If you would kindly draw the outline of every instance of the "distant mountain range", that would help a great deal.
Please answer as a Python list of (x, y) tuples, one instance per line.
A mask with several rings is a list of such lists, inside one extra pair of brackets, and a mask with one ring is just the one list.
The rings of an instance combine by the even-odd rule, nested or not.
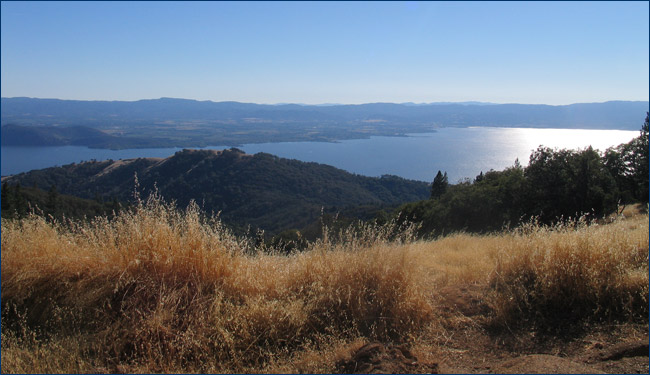
[(156, 187), (166, 200), (175, 200), (180, 207), (184, 207), (193, 199), (207, 212), (220, 212), (223, 221), (242, 231), (247, 225), (273, 233), (289, 229), (300, 229), (318, 222), (322, 212), (333, 214), (340, 211), (371, 212), (409, 202), (428, 198), (430, 186), (426, 183), (390, 176), (376, 178), (357, 175), (326, 165), (286, 159), (263, 153), (249, 155), (235, 148), (223, 151), (201, 150), (183, 150), (166, 159), (146, 158), (112, 161), (93, 161), (38, 170), (3, 178), (3, 182), (48, 190), (55, 187), (58, 192), (83, 198), (107, 201), (127, 201), (132, 199), (135, 186), (134, 177), (137, 173), (141, 193), (145, 196)]
[[(374, 103), (355, 105), (308, 105), (290, 104), (272, 105), (232, 102), (216, 102), (166, 98), (128, 102), (122, 101), (86, 101), (26, 98), (1, 98), (0, 117), (2, 128), (2, 145), (29, 145), (38, 146), (68, 144), (105, 148), (153, 147), (190, 147), (288, 141), (331, 141), (380, 135), (391, 136), (433, 131), (437, 128), (477, 126), (570, 128), (638, 130), (650, 105), (647, 101), (613, 101), (602, 103), (588, 103), (557, 106), (520, 104), (498, 104), (474, 102), (415, 104)], [(85, 136), (78, 133), (91, 133), (79, 127), (96, 129), (102, 132)], [(61, 128), (78, 127), (74, 130), (53, 131), (54, 127)]]

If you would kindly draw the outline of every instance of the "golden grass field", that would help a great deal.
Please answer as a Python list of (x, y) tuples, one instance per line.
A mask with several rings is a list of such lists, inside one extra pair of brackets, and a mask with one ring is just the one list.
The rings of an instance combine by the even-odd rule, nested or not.
[[(633, 214), (593, 226), (581, 222), (552, 228), (530, 223), (518, 229), (491, 235), (453, 234), (434, 241), (415, 240), (409, 227), (394, 237), (394, 228), (368, 225), (314, 242), (307, 251), (285, 255), (269, 249), (255, 249), (250, 243), (232, 236), (216, 219), (205, 219), (195, 205), (181, 213), (154, 196), (132, 212), (121, 212), (114, 220), (101, 219), (88, 223), (51, 223), (35, 215), (20, 221), (2, 220), (2, 373), (103, 372), (337, 372), (336, 363), (364, 343), (375, 341), (425, 348), (440, 337), (452, 336), (454, 327), (469, 322), (495, 331), (540, 330), (562, 327), (563, 322), (648, 322), (648, 214)], [(484, 311), (474, 317), (461, 316), (444, 308), (448, 292), (462, 288), (478, 289)]]

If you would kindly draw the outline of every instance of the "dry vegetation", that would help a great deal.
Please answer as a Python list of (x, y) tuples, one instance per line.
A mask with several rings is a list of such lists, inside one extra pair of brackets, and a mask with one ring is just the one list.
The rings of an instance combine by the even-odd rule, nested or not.
[[(648, 215), (637, 215), (608, 224), (588, 226), (580, 222), (567, 226), (545, 227), (532, 223), (512, 232), (485, 236), (457, 234), (434, 241), (417, 241), (411, 236), (412, 228), (405, 228), (395, 237), (395, 228), (366, 225), (313, 243), (307, 251), (283, 256), (268, 249), (256, 249), (249, 243), (233, 236), (215, 219), (204, 219), (195, 205), (179, 213), (155, 196), (132, 212), (121, 212), (116, 218), (96, 220), (90, 224), (49, 222), (35, 215), (20, 221), (2, 220), (2, 372), (339, 372), (336, 363), (367, 342), (376, 341), (425, 348), (460, 325), (469, 323), (497, 331), (537, 330), (584, 322), (615, 321), (648, 323)], [(485, 297), (474, 319), (447, 310), (449, 293), (458, 288), (473, 288)]]

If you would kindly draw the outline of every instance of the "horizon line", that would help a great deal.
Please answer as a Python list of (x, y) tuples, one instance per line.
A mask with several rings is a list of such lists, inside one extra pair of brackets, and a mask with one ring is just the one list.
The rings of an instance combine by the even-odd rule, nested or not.
[(566, 104), (525, 103), (508, 102), (502, 103), (478, 101), (479, 100), (455, 101), (415, 102), (410, 101), (402, 102), (393, 102), (383, 101), (356, 103), (329, 103), (331, 102), (313, 104), (293, 102), (261, 103), (232, 100), (224, 100), (216, 101), (208, 99), (204, 100), (172, 97), (163, 96), (158, 98), (145, 98), (134, 100), (118, 100), (96, 99), (68, 99), (21, 96), (8, 97), (2, 96), (0, 99), (25, 99), (48, 100), (70, 101), (89, 102), (127, 102), (131, 103), (143, 101), (151, 101), (168, 99), (173, 100), (181, 100), (198, 102), (251, 104), (260, 105), (278, 106), (287, 105), (310, 106), (349, 106), (375, 104), (388, 104), (418, 106), (437, 105), (539, 105), (559, 107), (560, 106), (566, 106), (578, 104), (600, 104), (616, 102), (650, 102), (649, 100), (626, 100), (614, 99), (602, 101), (584, 102), (577, 102)]

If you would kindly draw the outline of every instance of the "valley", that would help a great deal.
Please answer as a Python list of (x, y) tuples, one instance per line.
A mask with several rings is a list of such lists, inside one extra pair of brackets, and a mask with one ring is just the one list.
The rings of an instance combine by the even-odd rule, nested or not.
[(648, 102), (617, 101), (559, 106), (516, 104), (473, 104), (435, 103), (419, 105), (384, 103), (321, 106), (289, 104), (276, 105), (230, 102), (218, 102), (165, 98), (130, 102), (116, 101), (81, 101), (27, 98), (2, 98), (0, 117), (2, 128), (2, 146), (28, 146), (82, 145), (94, 148), (122, 149), (129, 148), (173, 147), (238, 146), (249, 143), (312, 141), (329, 142), (348, 139), (363, 139), (373, 136), (403, 136), (410, 133), (428, 133), (442, 127), (505, 127), (633, 130), (637, 128), (637, 118), (648, 110)]
[(101, 374), (508, 374), (649, 373), (650, 264), (649, 225), (650, 145), (649, 57), (650, 1), (530, 2), (405, 1), (401, 2), (223, 1), (1, 1), (0, 190), (0, 369), (2, 374), (46, 373)]

